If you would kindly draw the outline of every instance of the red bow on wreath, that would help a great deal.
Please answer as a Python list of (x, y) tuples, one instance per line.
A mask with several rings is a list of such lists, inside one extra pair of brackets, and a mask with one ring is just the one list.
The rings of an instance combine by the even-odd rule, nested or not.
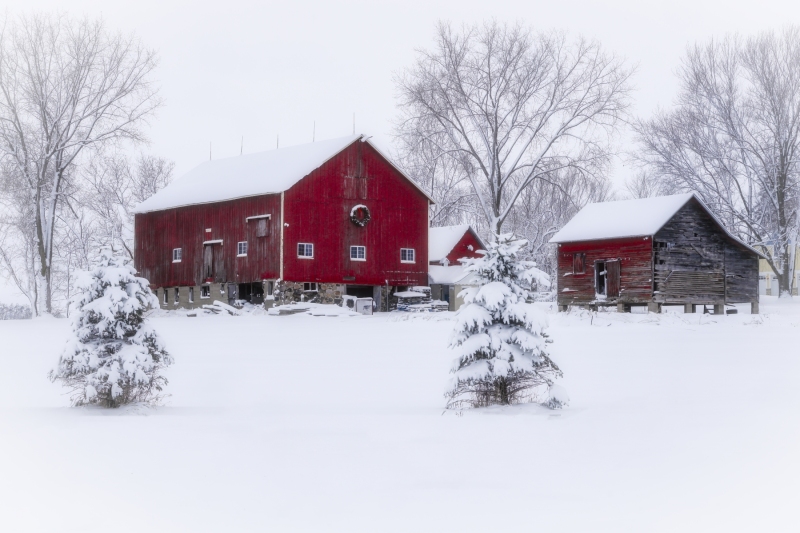
[(355, 206), (351, 209), (350, 216), (351, 222), (363, 228), (371, 219), (371, 215), (369, 209), (364, 204), (360, 204)]

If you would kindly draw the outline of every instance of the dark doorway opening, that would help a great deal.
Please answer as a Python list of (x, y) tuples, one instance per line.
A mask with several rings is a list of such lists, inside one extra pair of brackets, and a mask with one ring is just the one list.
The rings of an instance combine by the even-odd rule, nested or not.
[(252, 304), (256, 305), (263, 304), (264, 300), (264, 293), (263, 284), (259, 281), (254, 283), (248, 283), (238, 284), (238, 291), (237, 299), (247, 301)]
[(352, 296), (359, 298), (373, 298), (373, 286), (353, 285), (346, 285), (346, 294)]
[(606, 296), (606, 265), (605, 261), (596, 261), (595, 264), (595, 282), (596, 294)]

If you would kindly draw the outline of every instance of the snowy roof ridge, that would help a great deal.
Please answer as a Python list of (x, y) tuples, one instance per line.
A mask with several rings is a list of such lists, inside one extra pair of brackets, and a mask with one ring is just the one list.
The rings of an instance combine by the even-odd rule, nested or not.
[(757, 254), (762, 254), (730, 233), (716, 216), (694, 192), (680, 194), (628, 200), (592, 203), (585, 206), (559, 231), (550, 239), (549, 243), (561, 243), (634, 237), (653, 236), (685, 205), (694, 198), (713, 219), (728, 237)]
[(356, 141), (363, 139), (430, 200), (429, 195), (361, 134), (259, 152), (203, 162), (134, 208), (135, 214), (187, 206), (226, 201), (255, 196), (284, 192)]
[(675, 195), (618, 201), (591, 203), (586, 205), (559, 231), (550, 239), (550, 243), (572, 242), (576, 241), (645, 236), (652, 236), (662, 227), (693, 197), (694, 192)]
[(446, 257), (453, 249), (467, 231), (471, 231), (481, 243), (482, 241), (475, 231), (471, 227), (468, 223), (460, 225), (433, 227), (429, 227), (429, 254), (428, 252), (429, 261), (440, 261)]
[(353, 135), (309, 144), (298, 145), (261, 152), (207, 161), (195, 167), (137, 206), (133, 212), (142, 213), (192, 205), (218, 202), (259, 195), (283, 192), (354, 142), (363, 135)]

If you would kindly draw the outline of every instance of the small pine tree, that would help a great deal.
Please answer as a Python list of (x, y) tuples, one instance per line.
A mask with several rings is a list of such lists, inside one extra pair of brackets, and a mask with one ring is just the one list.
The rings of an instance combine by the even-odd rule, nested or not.
[(466, 305), (460, 309), (450, 346), (458, 356), (451, 371), (454, 375), (450, 389), (446, 394), (449, 408), (478, 407), (496, 404), (507, 405), (536, 398), (537, 390), (546, 386), (558, 391), (545, 404), (553, 408), (562, 407), (566, 402), (566, 395), (560, 387), (554, 386), (554, 379), (561, 376), (562, 372), (549, 357), (546, 350), (547, 336), (544, 332), (547, 322), (545, 314), (528, 301), (530, 292), (520, 284), (524, 281), (529, 287), (535, 279), (540, 285), (549, 286), (548, 276), (536, 268), (534, 263), (517, 259), (517, 255), (528, 241), (513, 238), (510, 234), (496, 235), (481, 257), (465, 260), (466, 270), (476, 275), (478, 286), (465, 289), (461, 294)]
[(158, 307), (158, 300), (149, 288), (149, 281), (135, 276), (136, 271), (126, 260), (105, 249), (93, 269), (79, 273), (77, 283), (78, 293), (72, 300), (74, 314), (72, 319), (73, 335), (62, 353), (57, 367), (49, 373), (50, 381), (59, 381), (71, 390), (72, 405), (92, 404), (113, 408), (135, 402), (150, 403), (157, 402), (167, 381), (160, 373), (162, 368), (171, 364), (173, 360), (163, 347), (155, 331), (146, 323), (143, 313), (150, 307)]

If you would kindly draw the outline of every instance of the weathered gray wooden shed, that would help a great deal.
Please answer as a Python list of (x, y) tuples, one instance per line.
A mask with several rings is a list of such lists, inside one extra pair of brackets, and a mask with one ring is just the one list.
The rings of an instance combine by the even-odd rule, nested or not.
[(662, 305), (684, 305), (687, 312), (694, 312), (697, 305), (713, 305), (715, 314), (725, 313), (725, 305), (750, 302), (752, 312), (758, 313), (758, 264), (760, 253), (731, 234), (694, 193), (661, 197), (591, 204), (586, 206), (560, 231), (549, 241), (558, 245), (558, 304), (561, 311), (571, 305), (598, 306), (617, 305), (620, 311), (629, 311), (631, 306), (646, 305), (651, 311), (660, 312)]

